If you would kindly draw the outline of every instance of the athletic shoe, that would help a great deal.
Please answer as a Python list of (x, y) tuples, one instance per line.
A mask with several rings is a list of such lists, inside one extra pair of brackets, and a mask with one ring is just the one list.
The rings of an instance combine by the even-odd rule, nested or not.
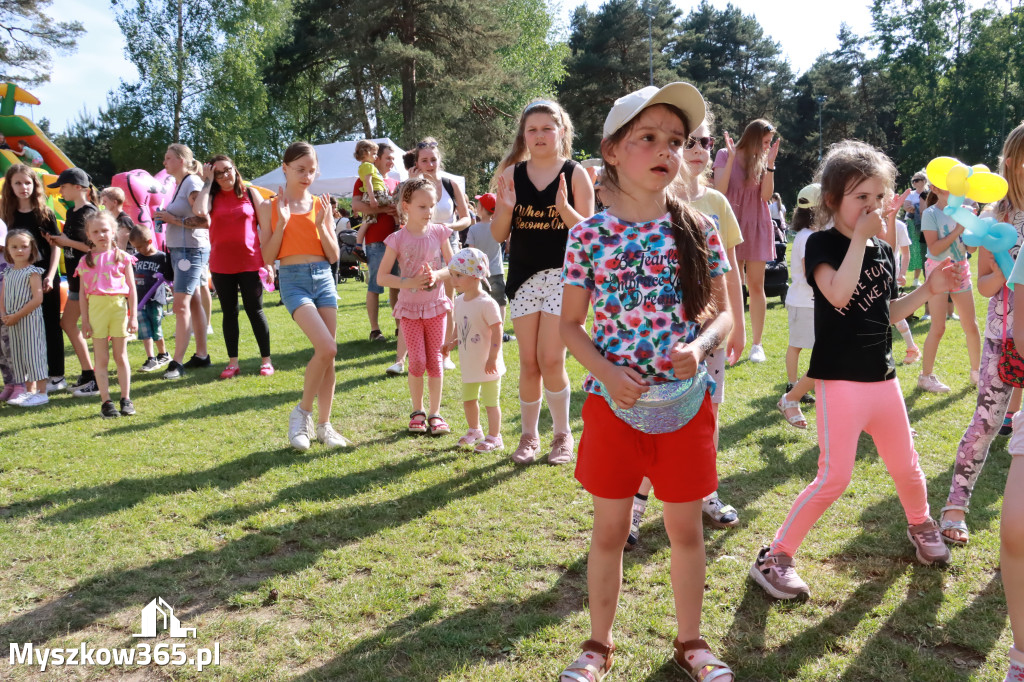
[(126, 398), (122, 398), (120, 401), (120, 414), (123, 416), (131, 416), (136, 414), (136, 411), (134, 407), (133, 403), (130, 399)]
[(94, 381), (94, 374), (91, 378), (87, 378), (85, 373), (82, 373), (76, 381), (76, 382), (69, 386), (69, 390), (73, 393), (77, 390), (82, 388), (88, 384)]
[(155, 359), (159, 366), (165, 366), (169, 364), (172, 360), (168, 353), (158, 353)]
[(289, 430), (288, 435), (290, 443), (294, 448), (304, 451), (309, 449), (311, 442), (311, 436), (315, 434), (315, 430), (312, 415), (311, 413), (303, 411), (298, 404), (291, 412), (289, 418)]
[(923, 523), (909, 526), (907, 532), (907, 536), (915, 548), (918, 561), (926, 566), (934, 564), (941, 566), (946, 566), (950, 560), (951, 556), (950, 551), (943, 540), (938, 524), (931, 518)]
[(931, 319), (931, 315), (927, 313), (921, 317), (920, 320), (923, 321), (930, 321)]
[(632, 508), (632, 518), (629, 535), (628, 535), (624, 549), (628, 551), (633, 549), (638, 545), (640, 525), (647, 506), (647, 500), (642, 500), (634, 496)]
[(559, 433), (554, 436), (552, 440), (551, 447), (547, 460), (550, 465), (559, 465), (567, 463), (573, 459), (573, 454), (574, 440), (571, 433)]
[[(1013, 431), (1013, 427), (1012, 422), (1014, 413), (1007, 413), (1000, 428), (998, 432), (1000, 436), (1007, 436), (1011, 435)], [(0, 397), (2, 397), (1, 393)]]
[(139, 369), (139, 371), (144, 372), (151, 372), (156, 370), (161, 366), (155, 357), (149, 357), (143, 364)]
[(352, 444), (336, 431), (330, 423), (316, 424), (316, 437), (318, 441), (329, 447), (348, 447)]
[(171, 360), (166, 371), (163, 375), (163, 379), (176, 379), (184, 377), (186, 373), (183, 365), (175, 361)]
[(450, 356), (444, 358), (443, 367), (446, 370), (455, 370), (456, 366)]
[(917, 383), (918, 388), (928, 392), (941, 394), (950, 392), (951, 389), (940, 381), (935, 374), (920, 374)]
[(189, 360), (185, 362), (183, 366), (190, 369), (209, 367), (212, 363), (209, 355), (203, 357), (193, 354)]
[(49, 400), (48, 396), (44, 393), (26, 393), (21, 401), (17, 403), (17, 406), (22, 407), (36, 407), (48, 404)]
[(716, 528), (729, 528), (738, 525), (739, 521), (738, 513), (736, 509), (730, 505), (723, 504), (716, 492), (711, 497), (702, 501), (702, 516), (710, 525)]
[(215, 331), (212, 325), (208, 325), (207, 328), (207, 336), (211, 336), (215, 335)]
[(50, 377), (46, 384), (45, 391), (46, 393), (50, 393), (67, 389), (67, 383), (64, 376), (59, 377)]
[(73, 397), (91, 397), (99, 394), (98, 386), (94, 380), (86, 383), (72, 392)]
[(523, 434), (516, 449), (512, 455), (512, 459), (515, 463), (522, 464), (530, 463), (534, 461), (539, 451), (540, 445), (538, 436), (534, 434)]
[(516, 336), (512, 334), (505, 332), (507, 333), (503, 333), (503, 343), (508, 343), (512, 341), (516, 341)]
[(14, 386), (6, 401), (10, 405), (16, 405), (28, 395), (28, 393), (23, 385), (19, 384)]
[(104, 419), (120, 417), (120, 413), (112, 400), (107, 400), (102, 403), (101, 408), (101, 415)]
[(762, 548), (750, 570), (750, 575), (768, 594), (777, 599), (791, 599), (806, 600), (810, 595), (809, 588), (796, 572), (793, 558), (784, 554), (772, 554), (769, 547)]
[(755, 363), (763, 363), (766, 359), (766, 355), (762, 346), (758, 344), (752, 345), (749, 357), (750, 362)]
[(396, 363), (388, 367), (385, 371), (388, 376), (398, 376), (404, 373), (404, 362), (396, 362)]

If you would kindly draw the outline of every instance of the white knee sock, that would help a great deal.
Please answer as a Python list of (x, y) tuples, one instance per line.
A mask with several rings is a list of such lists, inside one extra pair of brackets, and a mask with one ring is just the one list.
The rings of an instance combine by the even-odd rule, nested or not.
[(521, 431), (523, 435), (538, 435), (539, 416), (541, 407), (541, 400), (539, 399), (533, 402), (526, 402), (520, 399), (521, 415)]
[(566, 433), (570, 433), (569, 418), (569, 410), (571, 390), (567, 385), (563, 390), (556, 392), (552, 392), (545, 389), (545, 393), (549, 409), (553, 422), (553, 430), (555, 434)]
[(908, 347), (912, 348), (916, 346), (909, 325), (905, 319), (896, 323), (896, 327)]

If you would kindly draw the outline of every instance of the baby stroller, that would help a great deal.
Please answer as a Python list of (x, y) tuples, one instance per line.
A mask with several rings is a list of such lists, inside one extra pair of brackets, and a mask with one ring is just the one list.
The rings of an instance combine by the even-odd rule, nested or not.
[(356, 239), (357, 231), (353, 229), (342, 229), (337, 233), (339, 246), (339, 258), (337, 264), (337, 278), (339, 283), (351, 278), (361, 282), (365, 281), (366, 276), (361, 267), (361, 262), (356, 255)]

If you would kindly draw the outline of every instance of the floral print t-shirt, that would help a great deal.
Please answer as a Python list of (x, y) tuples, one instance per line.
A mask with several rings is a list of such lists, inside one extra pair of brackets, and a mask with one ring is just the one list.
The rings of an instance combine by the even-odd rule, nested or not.
[[(563, 273), (563, 283), (589, 289), (594, 318), (591, 336), (597, 350), (613, 364), (630, 367), (653, 382), (675, 379), (669, 354), (676, 342), (690, 343), (699, 335), (700, 325), (686, 317), (678, 290), (678, 257), (668, 213), (654, 222), (635, 223), (623, 221), (605, 211), (579, 223), (569, 231)], [(710, 221), (704, 220), (704, 230), (710, 253), (711, 275), (715, 277), (723, 275), (729, 268), (720, 237)], [(586, 392), (603, 395), (601, 384), (589, 373), (582, 386)]]

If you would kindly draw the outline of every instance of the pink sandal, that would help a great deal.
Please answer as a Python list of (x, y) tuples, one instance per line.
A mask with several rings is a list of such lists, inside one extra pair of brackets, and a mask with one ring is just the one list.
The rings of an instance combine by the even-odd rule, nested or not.
[(559, 682), (600, 682), (612, 667), (615, 645), (605, 645), (591, 639), (582, 644), (583, 653), (560, 674)]
[(219, 378), (223, 380), (226, 379), (232, 378), (240, 374), (240, 367), (237, 365), (228, 365), (220, 374)]
[(710, 682), (729, 675), (735, 681), (735, 676), (733, 672), (727, 665), (712, 654), (707, 643), (701, 638), (682, 642), (677, 639), (673, 643), (675, 650), (673, 660), (687, 675), (694, 682)]
[(429, 431), (431, 435), (441, 435), (450, 433), (450, 427), (442, 417), (438, 414), (433, 414), (428, 417), (427, 420)]
[(408, 427), (408, 431), (412, 433), (426, 433), (427, 429), (426, 420), (426, 413), (422, 411), (416, 411), (410, 414), (410, 421)]
[(275, 373), (275, 369), (269, 361), (265, 363), (261, 364), (259, 372), (261, 376), (270, 376)]

